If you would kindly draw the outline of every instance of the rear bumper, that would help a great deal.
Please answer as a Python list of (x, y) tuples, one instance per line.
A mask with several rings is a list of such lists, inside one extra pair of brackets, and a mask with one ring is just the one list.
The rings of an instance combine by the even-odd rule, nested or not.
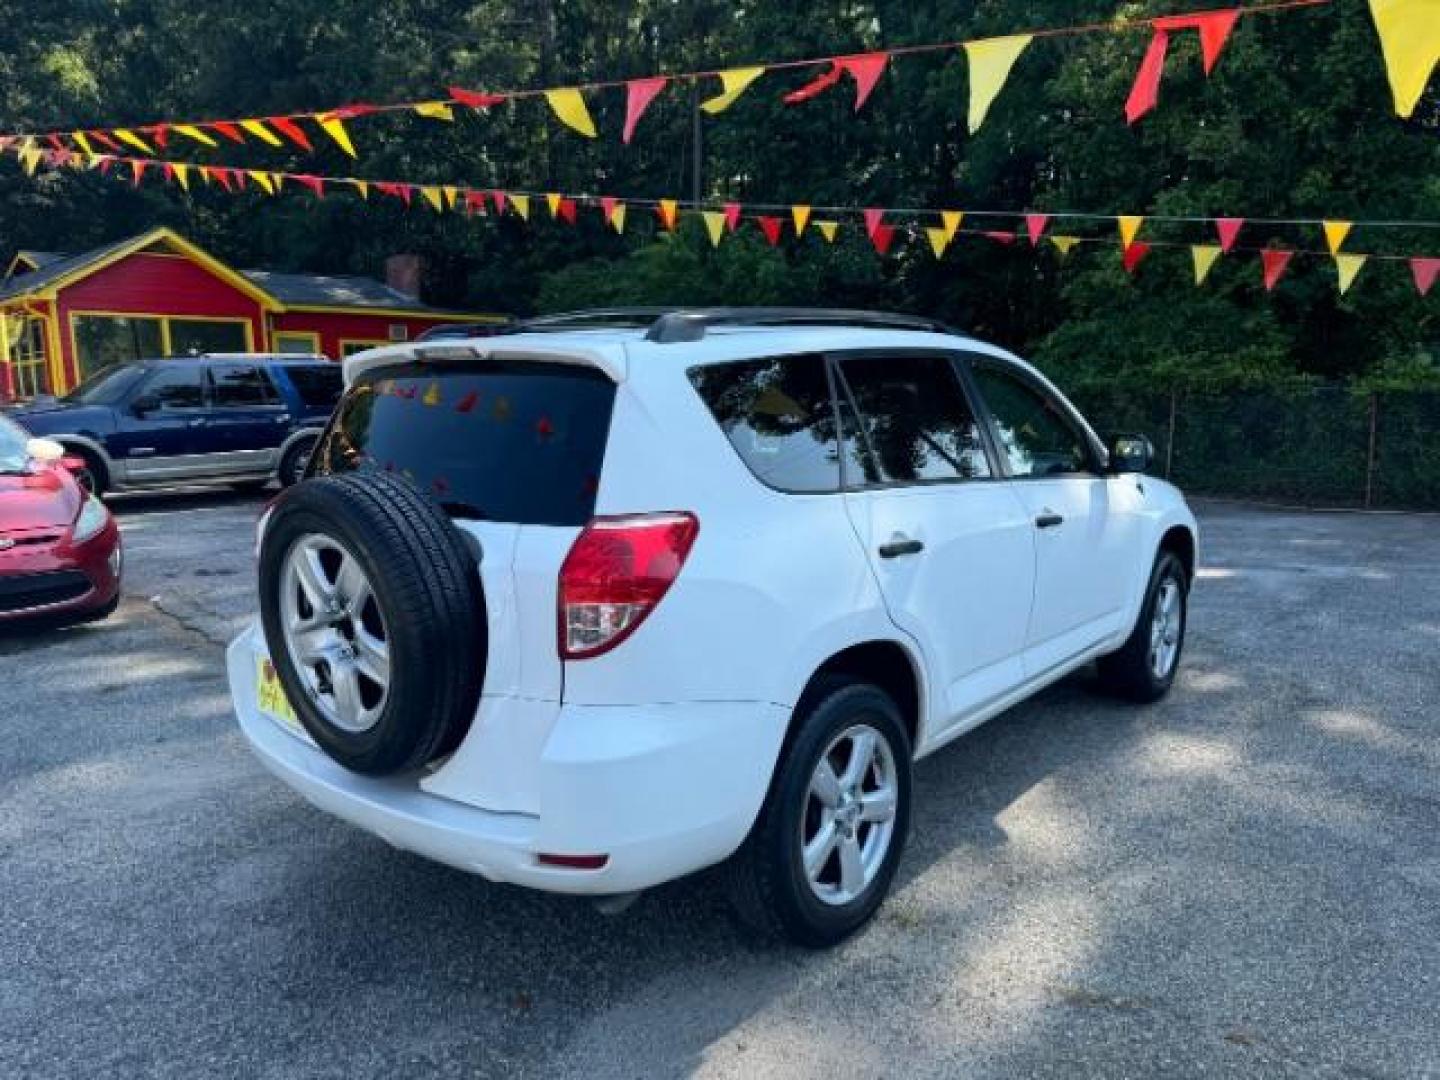
[[(312, 803), (405, 849), (492, 880), (561, 893), (603, 895), (648, 887), (721, 861), (741, 844), (763, 803), (788, 720), (788, 710), (763, 703), (703, 703), (634, 707), (579, 707), (560, 704), (538, 765), (540, 813), (498, 813), (426, 791), (416, 777), (372, 778), (353, 774), (258, 709), (255, 683), (256, 657), (266, 655), (263, 637), (252, 627), (229, 646), (228, 665), (233, 700), (242, 732), (267, 768)], [(596, 870), (571, 870), (540, 864), (540, 852), (564, 855), (607, 855), (606, 865)]]

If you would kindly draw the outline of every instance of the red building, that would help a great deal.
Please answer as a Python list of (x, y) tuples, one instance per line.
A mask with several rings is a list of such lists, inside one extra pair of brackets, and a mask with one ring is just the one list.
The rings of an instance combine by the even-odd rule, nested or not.
[[(287, 352), (323, 355), (336, 359), (378, 344), (407, 341), (436, 324), (460, 322), (501, 323), (504, 316), (465, 314), (427, 307), (411, 292), (372, 279), (245, 271), (230, 267), (170, 230), (162, 228), (76, 256), (23, 250), (14, 257), (0, 286), (0, 400), (64, 393), (101, 366), (130, 359), (209, 352)], [(397, 259), (396, 268), (414, 285), (414, 266)]]

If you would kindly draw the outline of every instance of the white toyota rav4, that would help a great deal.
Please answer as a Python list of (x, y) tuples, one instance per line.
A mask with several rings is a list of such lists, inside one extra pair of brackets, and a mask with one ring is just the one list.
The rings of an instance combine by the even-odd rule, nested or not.
[(890, 886), (909, 827), (912, 763), (1074, 669), (1097, 660), (1099, 681), (1132, 700), (1151, 701), (1169, 690), (1180, 658), (1197, 550), (1195, 519), (1174, 487), (1144, 474), (1151, 446), (1135, 435), (1106, 446), (1046, 378), (1009, 354), (921, 319), (855, 312), (722, 309), (595, 313), (533, 322), (504, 337), (380, 348), (346, 361), (346, 392), (315, 452), (308, 478), (276, 499), (259, 526), (260, 619), (229, 648), (229, 677), (240, 726), (263, 763), (313, 803), (399, 846), (497, 881), (621, 902), (641, 889), (719, 863), (747, 921), (809, 946), (837, 942), (872, 916)]

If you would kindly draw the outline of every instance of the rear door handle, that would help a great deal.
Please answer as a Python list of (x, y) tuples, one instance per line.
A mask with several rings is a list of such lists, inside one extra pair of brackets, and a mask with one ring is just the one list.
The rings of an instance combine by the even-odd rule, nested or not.
[(1044, 529), (1056, 527), (1062, 524), (1064, 519), (1061, 515), (1051, 512), (1046, 512), (1036, 517), (1035, 524), (1038, 528)]
[(878, 553), (881, 558), (889, 559), (907, 555), (917, 554), (923, 550), (924, 546), (922, 541), (911, 539), (899, 538), (883, 544), (878, 547)]

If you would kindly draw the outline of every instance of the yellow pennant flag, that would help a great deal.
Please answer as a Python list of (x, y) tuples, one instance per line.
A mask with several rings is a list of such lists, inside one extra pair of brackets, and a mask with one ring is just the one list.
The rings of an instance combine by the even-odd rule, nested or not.
[(177, 124), (173, 126), (173, 130), (203, 145), (214, 148), (218, 145), (215, 139), (199, 128), (190, 124)]
[(247, 173), (250, 178), (267, 193), (273, 195), (275, 194), (275, 188), (270, 176), (268, 173), (262, 171), (248, 170)]
[(450, 122), (454, 120), (454, 113), (452, 107), (446, 102), (440, 101), (415, 104), (413, 112), (423, 117)]
[(432, 381), (421, 399), (422, 403), (427, 406), (435, 406), (441, 403), (441, 393), (438, 381)]
[(1118, 227), (1123, 248), (1128, 249), (1134, 241), (1144, 221), (1144, 217), (1135, 215), (1120, 215), (1117, 219)]
[(459, 195), (459, 191), (457, 187), (452, 185), (447, 185), (442, 188), (446, 207), (453, 210), (457, 204)]
[(1367, 256), (1359, 254), (1335, 254), (1334, 259), (1337, 267), (1339, 291), (1342, 295), (1348, 290), (1366, 261)]
[(725, 214), (720, 211), (702, 211), (702, 217), (712, 245), (718, 247), (725, 230)]
[(271, 147), (279, 147), (283, 145), (282, 140), (269, 129), (262, 121), (254, 119), (240, 120), (240, 126), (245, 130), (256, 136)]
[(27, 175), (33, 176), (43, 155), (38, 148), (31, 146), (20, 150), (18, 156)]
[(353, 158), (358, 156), (342, 121), (333, 114), (319, 114), (315, 118), (321, 127), (343, 151)]
[(1337, 255), (1345, 240), (1352, 228), (1352, 223), (1348, 221), (1332, 220), (1326, 220), (1321, 223), (1329, 250), (1332, 255)]
[(570, 88), (560, 88), (545, 91), (545, 97), (556, 116), (568, 127), (589, 138), (597, 138), (597, 133), (593, 120), (583, 97), (578, 89)]
[(925, 232), (937, 259), (943, 258), (946, 249), (950, 242), (950, 238), (943, 227), (926, 227)]
[(443, 212), (442, 194), (440, 188), (435, 186), (422, 186), (420, 190), (423, 197), (432, 207), (437, 212)]
[(678, 219), (679, 203), (674, 199), (659, 199), (658, 204), (658, 210), (664, 227), (668, 230), (674, 230)]
[(215, 183), (214, 178), (210, 167), (201, 165), (199, 168), (200, 175), (205, 184), (209, 185)]
[(356, 190), (362, 199), (368, 200), (369, 184), (367, 181), (355, 179), (350, 181), (352, 185)]
[(722, 93), (701, 103), (700, 108), (711, 115), (715, 115), (729, 108), (748, 87), (765, 71), (765, 67), (747, 67), (727, 70), (717, 73), (722, 83), (723, 89)]
[(93, 155), (95, 153), (84, 132), (77, 132), (72, 133), (72, 138), (81, 148), (85, 153)]
[(1203, 284), (1222, 250), (1219, 245), (1191, 245), (1191, 252), (1196, 286)]
[(610, 217), (610, 223), (617, 234), (623, 233), (626, 216), (626, 203), (620, 202), (615, 205)]
[(561, 195), (557, 193), (547, 193), (545, 196), (548, 208), (552, 218), (558, 217), (560, 203), (561, 203)]
[(811, 207), (807, 205), (792, 205), (792, 217), (797, 238), (803, 234), (811, 215)]
[(1381, 43), (1384, 60), (1397, 114), (1406, 119), (1412, 115), (1432, 72), (1440, 61), (1440, 8), (1434, 0), (1370, 0), (1369, 6)]
[(144, 141), (128, 129), (114, 129), (112, 133), (118, 139), (148, 155), (153, 155), (155, 151)]
[(962, 211), (946, 210), (941, 212), (942, 227), (946, 237), (947, 242), (953, 240), (963, 221), (964, 215)]
[(191, 166), (189, 164), (176, 162), (172, 165), (176, 180), (183, 190), (188, 192), (189, 188), (189, 181), (188, 172)]
[(510, 204), (521, 218), (528, 221), (530, 214), (530, 199), (528, 195), (515, 194), (511, 193), (507, 197)]
[(817, 227), (827, 243), (834, 243), (838, 230), (838, 222), (830, 220), (816, 221)]
[(991, 105), (1003, 86), (1015, 62), (1032, 40), (1032, 35), (1025, 34), (979, 40), (963, 43), (969, 66), (969, 96), (968, 129), (973, 134), (979, 129)]
[(1062, 258), (1066, 257), (1070, 252), (1079, 242), (1079, 238), (1074, 236), (1059, 234), (1051, 234), (1048, 238), (1059, 252)]

